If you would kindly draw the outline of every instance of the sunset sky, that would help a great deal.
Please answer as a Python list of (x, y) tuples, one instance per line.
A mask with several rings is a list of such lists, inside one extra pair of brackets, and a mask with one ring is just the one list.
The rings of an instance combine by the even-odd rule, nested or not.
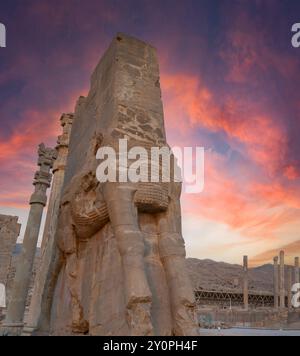
[(205, 190), (199, 195), (182, 195), (183, 224), (188, 256), (240, 263), (244, 254), (248, 254), (252, 264), (269, 263), (280, 248), (284, 248), (289, 258), (300, 254), (300, 49), (291, 46), (291, 26), (300, 20), (300, 1), (255, 0), (249, 1), (181, 0), (2, 0), (0, 6), (0, 22), (7, 26), (7, 48), (0, 48), (0, 213), (20, 216), (24, 231), (33, 176), (36, 169), (37, 145), (42, 141), (51, 146), (55, 145), (57, 135), (61, 132), (59, 117), (62, 112), (72, 112), (78, 95), (87, 95), (91, 73), (115, 34), (120, 31), (135, 36), (153, 44), (158, 49), (168, 142), (172, 145), (187, 146), (203, 146), (205, 150)]

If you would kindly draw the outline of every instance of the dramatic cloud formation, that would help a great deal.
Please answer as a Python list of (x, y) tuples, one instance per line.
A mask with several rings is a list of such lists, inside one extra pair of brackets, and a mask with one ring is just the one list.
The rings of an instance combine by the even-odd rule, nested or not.
[(168, 137), (173, 146), (204, 146), (206, 151), (205, 190), (201, 195), (182, 195), (183, 223), (189, 256), (239, 262), (244, 254), (249, 254), (254, 264), (270, 262), (279, 249), (284, 247), (291, 257), (300, 253), (299, 241), (300, 201), (300, 107), (298, 95), (300, 52), (291, 46), (291, 25), (300, 20), (294, 17), (300, 10), (300, 4), (271, 0), (247, 2), (209, 0), (176, 2), (171, 0), (153, 1), (63, 0), (14, 0), (1, 5), (1, 22), (6, 24), (8, 35), (8, 47), (0, 50), (0, 168), (0, 212), (24, 211), (32, 190), (31, 185), (36, 164), (36, 147), (41, 142), (54, 146), (60, 130), (59, 119), (61, 113), (73, 111), (77, 97), (88, 92), (90, 74), (113, 36), (120, 30), (151, 42), (157, 47), (161, 66), (161, 80)]

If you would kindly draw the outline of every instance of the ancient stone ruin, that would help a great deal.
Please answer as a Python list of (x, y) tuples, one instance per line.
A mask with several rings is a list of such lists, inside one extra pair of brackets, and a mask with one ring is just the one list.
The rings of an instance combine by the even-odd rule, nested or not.
[(112, 183), (100, 184), (95, 177), (97, 163), (95, 155), (100, 146), (113, 147), (117, 152), (119, 139), (127, 137), (130, 147), (141, 146), (149, 150), (153, 146), (166, 145), (162, 102), (159, 81), (159, 71), (155, 48), (125, 35), (117, 35), (92, 75), (91, 88), (87, 98), (81, 98), (76, 110), (73, 124), (57, 229), (55, 238), (57, 242), (42, 301), (38, 330), (58, 334), (123, 335), (197, 335), (194, 294), (185, 269), (185, 251), (180, 222), (180, 183)]
[[(120, 33), (114, 39), (93, 73), (90, 92), (86, 98), (80, 96), (74, 114), (62, 115), (63, 134), (58, 141), (56, 155), (47, 149), (48, 158), (57, 157), (53, 170), (53, 182), (41, 254), (41, 262), (35, 281), (34, 290), (25, 332), (38, 334), (67, 335), (199, 335), (196, 321), (194, 293), (186, 271), (184, 242), (181, 231), (181, 216), (180, 205), (181, 183), (172, 182), (140, 183), (114, 182), (100, 183), (96, 178), (97, 161), (96, 154), (98, 149), (105, 146), (116, 149), (118, 161), (121, 155), (118, 151), (119, 139), (127, 139), (129, 148), (140, 146), (149, 152), (151, 148), (167, 146), (159, 77), (159, 68), (155, 49), (146, 43)], [(39, 224), (39, 218), (45, 202), (38, 199), (35, 192), (30, 210), (36, 209), (27, 227), (30, 237), (24, 240), (23, 259), (26, 269), (17, 269), (12, 300), (9, 306), (4, 327), (8, 333), (20, 334), (24, 321), (25, 301), (30, 277), (28, 267), (32, 266), (37, 236), (30, 228), (33, 222)], [(41, 187), (43, 194), (48, 186), (46, 182)], [(53, 164), (49, 160), (46, 176)]]
[(4, 215), (0, 215), (0, 283), (5, 285), (7, 281), (7, 278), (11, 261), (12, 253), (19, 235), (21, 226), (18, 222), (18, 217)]
[[(17, 266), (12, 266), (11, 257), (20, 229), (17, 218), (0, 215), (0, 283), (9, 286), (9, 301), (5, 319), (0, 328), (0, 335), (139, 335), (143, 336), (198, 335), (199, 326), (207, 325), (207, 320), (229, 324), (247, 326), (282, 326), (290, 319), (299, 321), (299, 312), (291, 304), (291, 285), (299, 282), (299, 258), (295, 259), (295, 266), (286, 266), (284, 252), (274, 259), (274, 266), (265, 266), (268, 272), (260, 271), (261, 279), (255, 277), (259, 272), (248, 268), (248, 257), (244, 256), (243, 267), (210, 261), (195, 261), (201, 264), (198, 271), (185, 258), (185, 247), (181, 229), (181, 210), (180, 206), (181, 184), (175, 180), (171, 169), (171, 182), (162, 181), (161, 174), (167, 168), (161, 160), (158, 169), (160, 179), (156, 182), (128, 182), (124, 181), (100, 183), (96, 176), (99, 160), (96, 156), (99, 149), (105, 147), (116, 152), (117, 163), (123, 162), (116, 172), (119, 178), (130, 161), (125, 166), (119, 145), (121, 140), (127, 139), (128, 149), (141, 146), (148, 154), (153, 147), (167, 147), (156, 50), (148, 44), (123, 34), (117, 34), (97, 66), (91, 78), (91, 87), (87, 97), (78, 98), (74, 113), (62, 114), (60, 121), (62, 128), (55, 150), (42, 144), (38, 148), (38, 170), (34, 177), (34, 191), (30, 200), (30, 211), (21, 252), (15, 260)], [(51, 186), (41, 248), (36, 250), (43, 210), (47, 202), (46, 191)], [(192, 287), (188, 272), (194, 281)]]
[[(6, 294), (9, 295), (8, 284), (8, 277), (12, 262), (12, 254), (19, 235), (21, 226), (18, 222), (18, 217), (4, 215), (0, 215), (0, 284), (6, 288)], [(0, 308), (0, 318), (1, 320), (2, 313), (4, 308)], [(7, 302), (5, 300), (5, 305)]]
[(14, 278), (4, 326), (4, 332), (11, 333), (21, 333), (23, 329), (23, 321), (26, 308), (26, 303), (31, 280), (38, 239), (42, 218), (43, 210), (47, 202), (46, 190), (50, 187), (52, 176), (50, 172), (57, 155), (56, 151), (50, 148), (46, 148), (44, 144), (40, 144), (38, 148), (38, 162), (39, 170), (35, 173), (33, 183), (34, 187), (34, 192), (31, 196), (30, 201), (30, 209), (22, 247), (22, 252), (18, 260), (18, 264)]

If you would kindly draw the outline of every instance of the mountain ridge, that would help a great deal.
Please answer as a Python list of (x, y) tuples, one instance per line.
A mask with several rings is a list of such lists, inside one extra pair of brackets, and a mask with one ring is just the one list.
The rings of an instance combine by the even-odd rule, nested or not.
[[(194, 289), (199, 289), (211, 291), (221, 291), (242, 292), (243, 288), (243, 266), (236, 264), (232, 264), (224, 262), (218, 262), (208, 259), (187, 258), (187, 269)], [(267, 264), (253, 268), (249, 268), (249, 292), (260, 292), (273, 294), (273, 282), (274, 268), (272, 264)], [(285, 266), (285, 273), (286, 276), (285, 281), (287, 282), (288, 269), (292, 266)]]

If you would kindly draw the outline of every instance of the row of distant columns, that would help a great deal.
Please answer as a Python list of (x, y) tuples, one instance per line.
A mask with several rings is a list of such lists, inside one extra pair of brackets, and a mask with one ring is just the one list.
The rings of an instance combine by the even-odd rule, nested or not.
[[(286, 303), (285, 302), (286, 298), (285, 281), (285, 256), (284, 251), (280, 251), (280, 256), (274, 257), (274, 308), (277, 309), (281, 308), (282, 309), (286, 307)], [(294, 282), (293, 279), (293, 268), (291, 267), (288, 268), (288, 279), (287, 283), (288, 287), (288, 304), (287, 306), (290, 310), (292, 307), (292, 285), (300, 282), (299, 275), (299, 257), (295, 257), (294, 274)], [(249, 287), (248, 264), (248, 256), (244, 256), (243, 261), (243, 295), (244, 309), (248, 311), (249, 305)]]
[[(282, 308), (280, 309), (286, 308), (286, 303), (285, 274), (285, 256), (284, 251), (280, 251), (280, 255), (278, 260), (278, 256), (274, 257), (274, 309)], [(290, 310), (292, 307), (292, 288), (293, 284), (299, 283), (299, 257), (295, 257), (294, 274), (294, 282), (293, 279), (293, 268), (289, 266), (287, 276), (288, 278), (287, 283), (288, 289), (287, 293), (288, 299), (288, 304), (287, 306)]]

